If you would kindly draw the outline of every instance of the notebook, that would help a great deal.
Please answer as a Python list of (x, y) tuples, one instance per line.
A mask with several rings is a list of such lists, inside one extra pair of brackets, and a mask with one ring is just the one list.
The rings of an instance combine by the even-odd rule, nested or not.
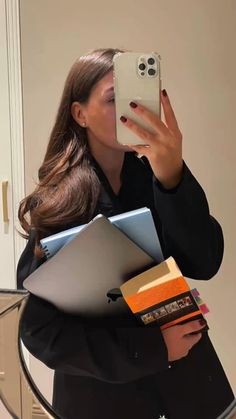
[(43, 264), (26, 279), (22, 285), (32, 293), (52, 303), (61, 310), (69, 313), (90, 316), (112, 316), (118, 313), (130, 313), (130, 310), (124, 301), (119, 290), (121, 284), (135, 275), (154, 265), (155, 261), (106, 218), (102, 215), (98, 215), (79, 232), (76, 237)]
[[(125, 234), (147, 253), (158, 263), (162, 262), (164, 260), (159, 240), (151, 212), (147, 207), (142, 208), (110, 217), (109, 220), (121, 230)], [(61, 232), (50, 236), (41, 240), (40, 242), (45, 254), (48, 259), (57, 253), (58, 250), (75, 238), (78, 233), (87, 225), (78, 226)]]

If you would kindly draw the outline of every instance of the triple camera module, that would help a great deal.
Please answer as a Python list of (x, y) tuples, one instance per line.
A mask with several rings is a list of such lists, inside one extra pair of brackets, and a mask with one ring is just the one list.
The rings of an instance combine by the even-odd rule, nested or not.
[(138, 72), (141, 77), (147, 76), (150, 77), (156, 77), (158, 73), (158, 64), (156, 58), (152, 56), (148, 55), (143, 55), (139, 57), (138, 62)]

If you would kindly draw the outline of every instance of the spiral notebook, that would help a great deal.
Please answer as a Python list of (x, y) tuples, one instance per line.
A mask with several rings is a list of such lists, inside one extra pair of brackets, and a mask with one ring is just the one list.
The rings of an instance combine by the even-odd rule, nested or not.
[[(158, 263), (162, 262), (164, 260), (159, 240), (151, 212), (148, 208), (144, 207), (139, 209), (123, 213), (109, 218), (112, 223), (130, 239), (149, 255)], [(62, 247), (66, 245), (72, 240), (85, 228), (86, 224), (85, 224), (61, 232), (50, 236), (41, 240), (40, 242), (45, 254), (48, 259), (57, 253)]]

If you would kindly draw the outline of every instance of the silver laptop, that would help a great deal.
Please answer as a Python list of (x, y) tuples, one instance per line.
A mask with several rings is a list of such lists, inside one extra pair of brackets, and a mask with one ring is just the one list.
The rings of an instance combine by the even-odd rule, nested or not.
[(57, 254), (42, 265), (27, 278), (23, 284), (30, 292), (52, 303), (61, 310), (69, 313), (90, 316), (111, 316), (130, 311), (122, 297), (119, 288), (122, 283), (155, 264), (154, 260), (124, 234), (103, 215), (98, 215), (71, 241), (62, 248)]

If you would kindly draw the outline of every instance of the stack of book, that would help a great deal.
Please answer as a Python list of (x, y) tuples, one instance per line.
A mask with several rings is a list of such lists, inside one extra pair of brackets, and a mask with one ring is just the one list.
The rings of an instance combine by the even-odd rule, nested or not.
[(100, 214), (89, 223), (85, 225), (66, 230), (41, 240), (41, 245), (48, 260), (24, 281), (24, 287), (34, 294), (50, 302), (63, 311), (86, 316), (109, 316), (131, 311), (143, 325), (148, 325), (155, 322), (163, 329), (181, 323), (202, 317), (208, 310), (202, 301), (197, 290), (191, 290), (172, 256), (164, 260), (159, 240), (150, 210), (146, 208), (143, 208), (115, 216), (108, 219)]
[(197, 290), (191, 290), (187, 282), (178, 267), (173, 257), (170, 257), (158, 265), (151, 268), (127, 281), (120, 287), (123, 297), (136, 317), (146, 325), (154, 322), (158, 323), (161, 329), (163, 330), (174, 325), (201, 318), (208, 312), (208, 309), (201, 299)]

